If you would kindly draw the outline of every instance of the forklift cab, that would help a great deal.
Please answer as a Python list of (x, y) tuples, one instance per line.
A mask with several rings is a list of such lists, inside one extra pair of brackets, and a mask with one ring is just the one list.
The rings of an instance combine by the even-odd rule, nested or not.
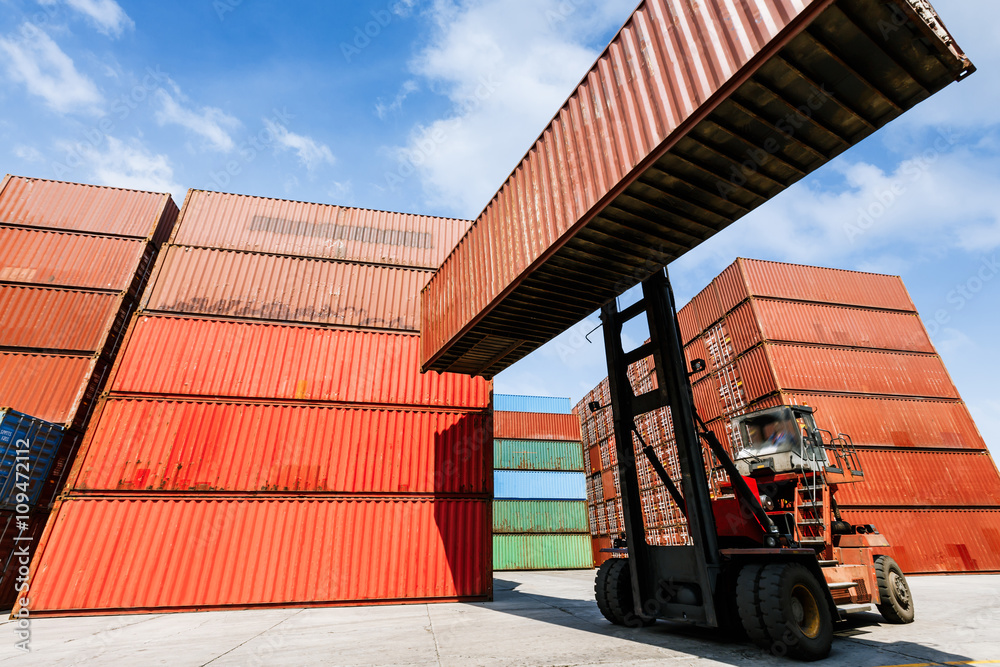
[(813, 416), (814, 409), (807, 406), (779, 406), (736, 417), (732, 421), (733, 432), (738, 434), (737, 450), (735, 454), (735, 464), (742, 475), (749, 477), (796, 471), (822, 471), (827, 464), (827, 456)]

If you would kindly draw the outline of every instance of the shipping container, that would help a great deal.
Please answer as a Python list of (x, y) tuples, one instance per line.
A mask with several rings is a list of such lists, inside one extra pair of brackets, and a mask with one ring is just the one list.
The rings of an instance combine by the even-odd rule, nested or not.
[(65, 500), (59, 505), (31, 566), (31, 616), (112, 614), (246, 608), (255, 606), (284, 607), (439, 601), (483, 601), (492, 598), (489, 500), (407, 499), (140, 499)]
[(589, 534), (571, 535), (525, 535), (499, 534), (493, 536), (493, 565), (495, 571), (592, 569), (594, 565), (591, 550), (591, 538)]
[(841, 507), (853, 506), (880, 507), (903, 506), (1000, 507), (1000, 475), (988, 451), (959, 450), (955, 451), (902, 449), (889, 449), (858, 449), (858, 457), (864, 473), (864, 482), (840, 486), (835, 497)]
[[(774, 0), (677, 2), (643, 1), (423, 291), (422, 362), (425, 369), (492, 376), (533, 351), (604, 304), (765, 202), (948, 84), (975, 70), (931, 10), (921, 15), (909, 0), (887, 2)], [(878, 26), (903, 22), (908, 28), (884, 38)], [(795, 111), (806, 104), (809, 115)]]
[(0, 604), (5, 610), (10, 609), (21, 595), (20, 589), (27, 580), (21, 573), (21, 568), (27, 568), (30, 558), (34, 553), (45, 528), (49, 513), (47, 508), (33, 508), (28, 512), (23, 514), (12, 510), (0, 509)]
[(63, 289), (56, 289), (4, 284), (0, 286), (0, 348), (29, 348), (37, 351), (92, 352), (102, 349), (119, 313), (121, 298), (116, 294)]
[(34, 416), (41, 420), (64, 426), (82, 424), (89, 412), (97, 393), (97, 385), (107, 371), (108, 362), (93, 357), (5, 352), (0, 352), (0, 404), (8, 405), (16, 411)]
[(13, 510), (20, 505), (35, 507), (38, 503), (64, 437), (64, 428), (0, 406), (0, 508)]
[(494, 498), (499, 499), (554, 500), (586, 500), (586, 478), (584, 473), (495, 470), (494, 475)]
[(564, 415), (554, 414), (513, 412), (495, 411), (494, 416), (495, 437), (499, 439), (580, 441), (580, 427), (579, 420), (575, 415), (569, 414)]
[(582, 501), (496, 500), (493, 506), (493, 534), (508, 533), (516, 534), (537, 533), (588, 533), (587, 503)]
[(486, 409), (490, 404), (491, 384), (481, 379), (451, 374), (420, 374), (418, 359), (419, 338), (413, 334), (375, 333), (312, 327), (172, 317), (137, 317), (110, 387), (113, 393), (203, 397), (284, 400), (391, 405), (415, 405), (459, 409)]
[(419, 293), (431, 274), (426, 270), (356, 264), (337, 261), (174, 246), (167, 246), (158, 265), (157, 276), (144, 301), (144, 311), (333, 325), (355, 328), (417, 331), (419, 326)]
[(489, 496), (491, 488), (489, 413), (441, 412), (299, 405), (242, 404), (206, 401), (178, 401), (111, 397), (102, 403), (66, 488), (70, 493), (151, 492), (410, 494), (457, 494)]
[(189, 190), (181, 217), (170, 243), (179, 245), (402, 266), (419, 267), (436, 270), (470, 225), (470, 221), (412, 215), (195, 190)]
[(723, 310), (729, 312), (746, 299), (753, 296), (880, 309), (915, 312), (915, 307), (901, 279), (895, 276), (740, 258), (715, 280)]
[(570, 398), (544, 397), (501, 394), (494, 394), (494, 409), (498, 411), (567, 414), (571, 413)]
[(178, 210), (169, 194), (165, 194), (22, 177), (7, 175), (0, 186), (0, 224), (16, 225), (146, 239), (158, 244), (167, 238), (177, 218)]
[(891, 546), (883, 551), (898, 562), (902, 570), (908, 574), (1000, 572), (1000, 509), (888, 509), (844, 510), (842, 514), (845, 520), (855, 525), (872, 524), (887, 538)]
[(494, 468), (514, 470), (565, 471), (584, 472), (583, 446), (580, 442), (564, 441), (516, 440), (504, 440), (496, 439), (494, 443)]

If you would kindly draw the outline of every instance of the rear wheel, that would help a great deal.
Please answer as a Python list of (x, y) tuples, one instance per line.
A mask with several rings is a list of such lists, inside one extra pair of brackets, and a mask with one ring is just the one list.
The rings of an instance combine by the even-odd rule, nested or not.
[(820, 583), (808, 569), (798, 563), (777, 563), (764, 566), (760, 573), (757, 588), (761, 622), (771, 642), (769, 647), (772, 653), (802, 660), (816, 660), (826, 658), (832, 645), (833, 625), (831, 611)]
[(599, 608), (603, 616), (613, 624), (634, 627), (645, 627), (651, 625), (655, 622), (655, 618), (647, 618), (638, 616), (634, 610), (634, 600), (628, 559), (610, 559), (601, 565), (597, 573), (595, 585), (595, 597)]
[(889, 556), (880, 556), (875, 559), (875, 566), (880, 602), (877, 607), (885, 620), (891, 623), (904, 624), (914, 622), (915, 610), (911, 592), (904, 575), (897, 563)]

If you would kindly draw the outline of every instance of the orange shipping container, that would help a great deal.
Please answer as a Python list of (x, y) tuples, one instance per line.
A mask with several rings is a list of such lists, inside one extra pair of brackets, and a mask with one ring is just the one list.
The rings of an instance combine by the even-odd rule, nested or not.
[(120, 297), (115, 294), (11, 285), (0, 285), (0, 347), (11, 347), (70, 352), (93, 352), (102, 349), (119, 313)]
[(96, 398), (99, 383), (103, 380), (109, 364), (106, 360), (91, 357), (5, 352), (0, 352), (0, 397), (4, 406), (49, 422), (66, 426), (81, 426)]
[(312, 327), (168, 317), (137, 317), (109, 387), (113, 393), (201, 397), (291, 400), (313, 402), (358, 403), (385, 405), (418, 405), (459, 409), (485, 409), (490, 405), (491, 383), (481, 379), (451, 374), (420, 374), (418, 358), (419, 339), (416, 335), (363, 332)]
[(111, 398), (104, 401), (66, 487), (72, 493), (123, 491), (136, 492), (221, 491), (243, 493), (317, 492), (355, 494), (460, 494), (492, 496), (492, 437), (487, 413), (438, 412), (288, 405), (273, 405)]
[(194, 190), (189, 190), (181, 218), (171, 239), (171, 244), (252, 252), (437, 269), (470, 225), (469, 221), (421, 216)]
[(336, 261), (173, 246), (168, 246), (158, 264), (157, 276), (144, 302), (146, 311), (333, 325), (362, 328), (417, 331), (419, 324), (419, 292), (430, 276), (429, 271), (347, 263)]
[[(31, 615), (111, 614), (236, 608), (264, 605), (288, 607), (382, 602), (481, 601), (492, 597), (490, 502), (485, 500), (342, 499), (198, 500), (126, 499), (65, 500), (56, 508), (33, 562), (31, 582)], [(132, 566), (139, 557), (142, 567)]]
[(502, 439), (581, 441), (581, 434), (579, 418), (572, 414), (529, 413), (496, 411), (494, 415), (495, 438)]

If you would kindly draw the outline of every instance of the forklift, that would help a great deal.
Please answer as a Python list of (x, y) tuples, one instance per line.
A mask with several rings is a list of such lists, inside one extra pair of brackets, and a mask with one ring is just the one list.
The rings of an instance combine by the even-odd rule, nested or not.
[[(610, 405), (589, 404), (590, 411), (612, 408), (625, 533), (610, 550), (615, 556), (601, 565), (596, 575), (595, 594), (601, 613), (614, 624), (643, 628), (661, 619), (742, 634), (773, 655), (808, 661), (825, 658), (831, 650), (834, 623), (852, 612), (869, 610), (874, 603), (889, 623), (912, 623), (914, 616), (913, 598), (901, 568), (885, 552), (889, 544), (873, 525), (854, 526), (842, 520), (834, 497), (838, 485), (863, 482), (864, 474), (850, 437), (817, 429), (812, 407), (782, 406), (734, 417), (731, 424), (739, 442), (732, 457), (696, 413), (668, 273), (664, 268), (642, 283), (642, 299), (621, 310), (615, 299), (601, 309), (611, 400)], [(641, 451), (687, 520), (688, 544), (673, 546), (650, 545), (645, 535), (636, 452)], [(674, 427), (680, 480), (673, 480), (636, 426), (636, 418), (663, 407), (669, 408)], [(630, 366), (651, 356), (657, 381), (656, 389), (636, 396), (627, 374)], [(632, 351), (623, 349), (622, 332), (625, 323), (645, 315), (650, 340)], [(728, 479), (714, 490), (709, 483), (702, 441)], [(704, 370), (704, 360), (693, 361), (694, 372)]]

